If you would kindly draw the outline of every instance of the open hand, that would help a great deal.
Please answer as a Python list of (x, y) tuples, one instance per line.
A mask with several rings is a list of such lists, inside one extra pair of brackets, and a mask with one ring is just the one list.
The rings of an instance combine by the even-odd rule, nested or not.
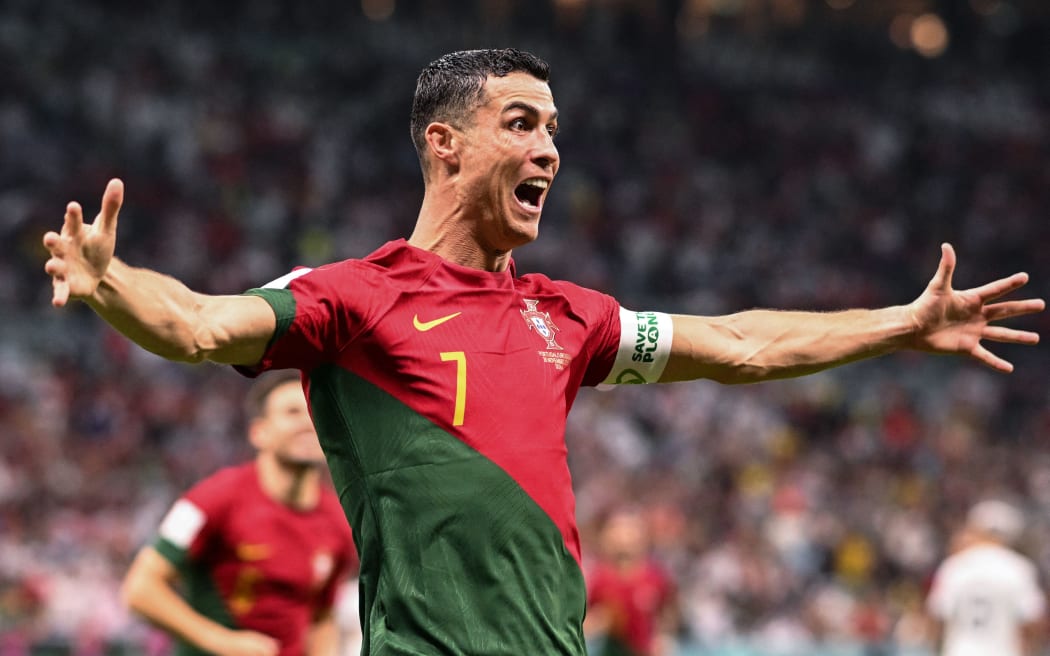
[(94, 293), (106, 272), (114, 254), (118, 213), (123, 202), (124, 186), (120, 179), (111, 179), (103, 194), (101, 210), (91, 225), (84, 225), (82, 207), (77, 202), (70, 202), (67, 206), (61, 233), (50, 231), (43, 236), (43, 243), (51, 255), (44, 268), (52, 278), (53, 292), (52, 304), (56, 307), (63, 307), (70, 298), (88, 298)]
[(1028, 281), (1027, 273), (1019, 273), (967, 290), (954, 290), (951, 285), (956, 263), (956, 255), (951, 245), (946, 243), (941, 246), (942, 253), (938, 270), (923, 293), (910, 307), (916, 330), (914, 347), (920, 350), (939, 353), (967, 354), (994, 369), (1004, 372), (1011, 372), (1014, 365), (992, 353), (984, 347), (981, 340), (1028, 345), (1038, 344), (1038, 333), (991, 325), (991, 322), (1043, 311), (1046, 303), (1040, 299), (991, 302), (1024, 286)]

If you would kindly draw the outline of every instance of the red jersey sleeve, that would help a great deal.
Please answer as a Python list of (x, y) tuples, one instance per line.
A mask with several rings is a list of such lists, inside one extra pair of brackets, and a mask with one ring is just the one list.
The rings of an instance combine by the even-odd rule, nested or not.
[(249, 290), (244, 293), (260, 296), (271, 305), (277, 320), (275, 333), (260, 363), (250, 370), (240, 369), (248, 373), (258, 373), (271, 369), (293, 368), (307, 371), (332, 360), (352, 340), (369, 326), (397, 298), (374, 273), (372, 265), (362, 260), (348, 260), (313, 269), (300, 268), (260, 288)]
[(224, 521), (224, 516), (228, 512), (232, 496), (229, 492), (230, 484), (236, 477), (233, 469), (225, 469), (199, 482), (182, 495), (173, 505), (160, 524), (155, 548), (170, 561), (177, 566), (199, 558), (208, 548)]
[(564, 281), (554, 283), (569, 300), (573, 312), (582, 317), (589, 329), (581, 363), (584, 367), (581, 385), (586, 386), (595, 386), (601, 383), (609, 373), (616, 358), (620, 342), (620, 334), (619, 303), (611, 296)]

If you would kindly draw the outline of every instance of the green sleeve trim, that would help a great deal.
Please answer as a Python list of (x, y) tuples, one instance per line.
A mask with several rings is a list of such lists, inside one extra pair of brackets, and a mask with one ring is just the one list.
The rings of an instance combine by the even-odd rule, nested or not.
[(287, 289), (265, 288), (248, 289), (244, 294), (257, 296), (267, 301), (275, 313), (276, 321), (276, 328), (274, 334), (267, 347), (268, 348), (288, 330), (295, 318), (296, 306), (295, 298), (291, 291)]
[(177, 569), (183, 569), (187, 564), (189, 560), (188, 552), (184, 549), (181, 549), (162, 537), (158, 537), (152, 545), (154, 549)]

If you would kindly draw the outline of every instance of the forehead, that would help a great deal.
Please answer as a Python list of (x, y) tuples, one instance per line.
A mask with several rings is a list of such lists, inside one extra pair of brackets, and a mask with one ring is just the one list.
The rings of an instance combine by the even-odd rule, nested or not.
[(556, 112), (552, 93), (547, 82), (538, 79), (524, 72), (514, 72), (502, 77), (489, 76), (485, 82), (484, 89), (486, 102), (484, 108), (494, 111), (499, 112), (512, 103), (525, 103), (534, 107), (542, 113), (550, 114)]
[(305, 396), (299, 383), (295, 381), (290, 381), (276, 386), (267, 397), (266, 402), (267, 407), (279, 407), (301, 402), (305, 403)]

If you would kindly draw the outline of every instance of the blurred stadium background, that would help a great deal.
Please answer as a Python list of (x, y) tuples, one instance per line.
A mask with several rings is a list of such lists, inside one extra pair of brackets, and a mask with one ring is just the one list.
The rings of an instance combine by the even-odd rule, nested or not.
[[(201, 291), (233, 293), (271, 279), (293, 266), (361, 255), (411, 230), (422, 182), (406, 125), (415, 76), (425, 63), (451, 49), (502, 46), (528, 48), (550, 61), (562, 123), (562, 167), (537, 243), (516, 253), (520, 271), (540, 271), (608, 291), (628, 306), (712, 315), (757, 306), (823, 309), (909, 302), (933, 275), (940, 241), (952, 241), (959, 252), (958, 287), (1024, 269), (1034, 275), (1030, 294), (1047, 296), (1050, 274), (1050, 4), (1042, 0), (442, 0), (63, 2), (55, 0), (2, 0), (0, 15), (0, 300), (0, 653), (158, 653), (164, 642), (120, 608), (116, 587), (132, 554), (179, 491), (219, 466), (246, 457), (239, 406), (244, 380), (221, 367), (170, 365), (130, 345), (82, 308), (52, 310), (40, 235), (60, 225), (65, 201), (76, 198), (93, 214), (107, 177), (120, 175), (128, 184), (117, 252), (126, 260), (173, 274)], [(902, 355), (796, 381), (732, 389), (706, 383), (580, 394), (568, 436), (587, 552), (599, 517), (621, 504), (639, 504), (649, 516), (657, 556), (673, 571), (681, 591), (680, 654), (926, 654), (931, 644), (915, 627), (928, 578), (969, 505), (989, 493), (1015, 500), (1030, 516), (1022, 549), (1050, 572), (1050, 395), (1047, 347), (997, 350), (1018, 365), (1013, 376), (995, 375), (969, 362)], [(1050, 337), (1050, 315), (1017, 323)]]

